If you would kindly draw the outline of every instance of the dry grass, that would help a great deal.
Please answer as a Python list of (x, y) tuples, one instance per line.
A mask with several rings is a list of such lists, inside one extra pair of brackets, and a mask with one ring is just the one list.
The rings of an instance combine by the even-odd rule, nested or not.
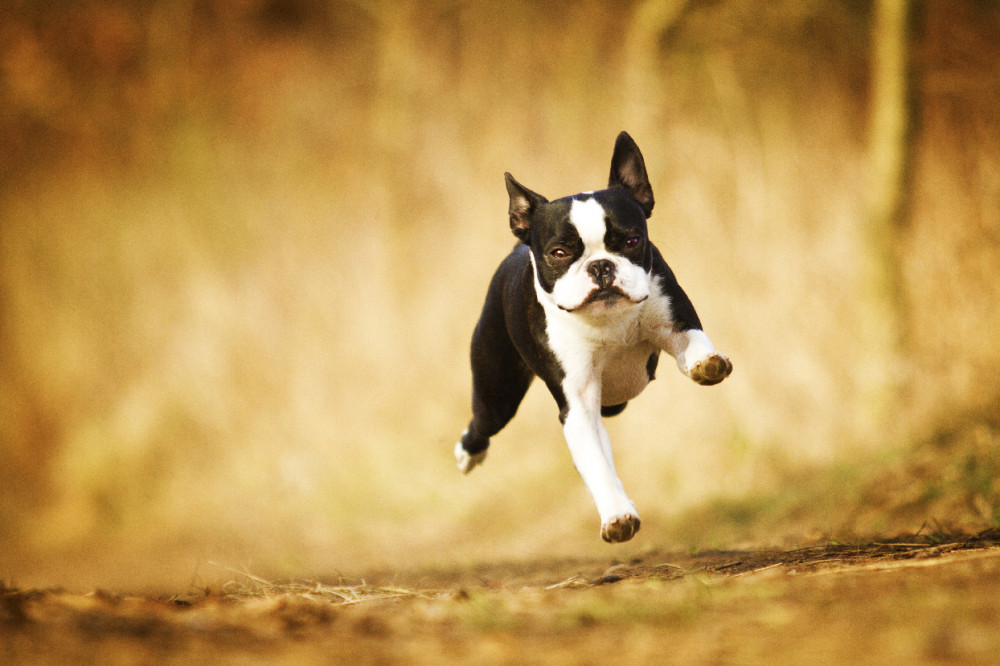
[(221, 585), (220, 592), (224, 597), (236, 601), (244, 601), (252, 599), (277, 600), (292, 598), (323, 602), (337, 606), (350, 605), (398, 599), (429, 599), (440, 595), (437, 591), (414, 589), (396, 586), (369, 585), (365, 583), (332, 585), (313, 580), (304, 580), (281, 582), (270, 581), (247, 572), (239, 572), (228, 569), (238, 577)]

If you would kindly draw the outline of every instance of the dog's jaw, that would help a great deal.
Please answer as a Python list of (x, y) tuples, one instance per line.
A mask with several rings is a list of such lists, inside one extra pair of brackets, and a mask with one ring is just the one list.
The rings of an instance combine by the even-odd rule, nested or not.
[(559, 304), (556, 306), (565, 312), (594, 314), (599, 313), (606, 314), (625, 308), (638, 305), (648, 299), (648, 294), (639, 298), (632, 298), (619, 288), (613, 287), (609, 289), (595, 289), (585, 298), (581, 304), (575, 307), (570, 307)]

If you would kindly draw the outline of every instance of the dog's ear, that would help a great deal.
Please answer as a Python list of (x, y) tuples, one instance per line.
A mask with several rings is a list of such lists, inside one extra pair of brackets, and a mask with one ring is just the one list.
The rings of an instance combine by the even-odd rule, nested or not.
[(637, 145), (628, 133), (623, 131), (618, 135), (613, 154), (608, 188), (621, 187), (629, 191), (642, 208), (647, 218), (651, 215), (654, 204), (654, 199), (642, 155)]
[(506, 187), (510, 198), (509, 209), (510, 224), (513, 234), (525, 244), (529, 243), (529, 233), (531, 222), (531, 216), (538, 204), (547, 203), (546, 198), (526, 188), (515, 180), (510, 173), (505, 173)]

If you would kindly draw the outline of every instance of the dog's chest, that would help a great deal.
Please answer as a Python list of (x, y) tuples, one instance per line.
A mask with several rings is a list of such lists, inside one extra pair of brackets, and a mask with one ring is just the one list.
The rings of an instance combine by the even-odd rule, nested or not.
[(601, 377), (601, 405), (617, 405), (628, 401), (639, 395), (652, 378), (650, 357), (659, 351), (649, 343), (643, 343), (618, 350), (607, 355), (603, 361)]
[(623, 403), (637, 396), (651, 380), (650, 357), (658, 353), (660, 347), (655, 343), (664, 329), (672, 327), (669, 300), (655, 287), (648, 300), (637, 307), (617, 314), (592, 318), (547, 308), (549, 317), (546, 328), (549, 346), (565, 372), (564, 388), (570, 392), (584, 392), (599, 379), (601, 392), (601, 405), (613, 405)]

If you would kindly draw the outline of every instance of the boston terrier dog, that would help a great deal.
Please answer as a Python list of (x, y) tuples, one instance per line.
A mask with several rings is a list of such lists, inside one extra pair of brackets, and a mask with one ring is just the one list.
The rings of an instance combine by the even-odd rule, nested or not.
[(535, 375), (541, 379), (554, 397), (572, 459), (594, 499), (601, 518), (601, 538), (610, 543), (630, 540), (640, 528), (640, 520), (615, 471), (610, 442), (601, 418), (620, 414), (653, 378), (661, 349), (673, 356), (681, 372), (699, 384), (712, 385), (723, 381), (733, 370), (729, 359), (716, 351), (703, 329), (694, 308), (660, 253), (647, 236), (647, 221), (655, 203), (640, 149), (625, 131), (617, 137), (607, 189), (549, 201), (505, 174), (511, 230), (520, 241), (493, 276), (471, 343), (473, 386), (471, 422), (454, 449), (459, 469), (466, 474), (484, 461), (491, 438), (511, 420)]

